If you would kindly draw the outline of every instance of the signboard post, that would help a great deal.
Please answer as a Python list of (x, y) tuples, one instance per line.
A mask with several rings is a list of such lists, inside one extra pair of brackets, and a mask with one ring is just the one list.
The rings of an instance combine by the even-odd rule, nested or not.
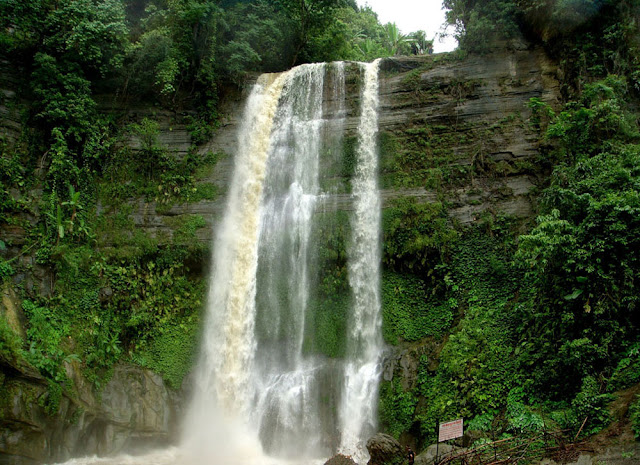
[(462, 418), (453, 421), (439, 424), (438, 433), (438, 442), (441, 442), (457, 438), (463, 436), (463, 419)]
[(439, 423), (439, 420), (436, 420), (436, 431), (438, 436), (436, 446), (436, 452), (435, 463), (438, 463), (439, 447), (439, 443), (445, 441), (463, 436), (463, 419), (461, 418), (456, 420), (444, 423)]

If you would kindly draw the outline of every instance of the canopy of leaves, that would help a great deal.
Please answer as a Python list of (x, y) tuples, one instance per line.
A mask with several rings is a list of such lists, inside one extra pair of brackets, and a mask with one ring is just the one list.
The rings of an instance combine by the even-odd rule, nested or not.
[(565, 110), (554, 116), (546, 132), (548, 138), (557, 141), (556, 156), (560, 157), (549, 188), (544, 192), (541, 215), (536, 226), (530, 234), (521, 237), (520, 258), (524, 261), (537, 292), (532, 313), (526, 316), (527, 333), (548, 341), (540, 346), (536, 343), (530, 356), (536, 361), (539, 382), (555, 381), (556, 389), (561, 391), (566, 374), (571, 371), (576, 378), (597, 374), (612, 364), (614, 355), (620, 353), (626, 341), (635, 338), (640, 317), (636, 284), (640, 267), (640, 221), (640, 149), (637, 143), (640, 139), (636, 123), (625, 108), (624, 101), (627, 89), (624, 80), (613, 75), (589, 85), (583, 91), (581, 101), (567, 104)]

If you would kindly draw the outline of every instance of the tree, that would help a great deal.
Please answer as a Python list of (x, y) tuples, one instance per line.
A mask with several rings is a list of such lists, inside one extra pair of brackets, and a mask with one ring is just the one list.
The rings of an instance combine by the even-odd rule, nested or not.
[(426, 33), (422, 29), (417, 31), (409, 34), (408, 37), (411, 46), (411, 50), (412, 54), (416, 55), (433, 54), (433, 40), (428, 40), (426, 37)]
[(402, 52), (407, 52), (410, 44), (409, 37), (403, 34), (395, 23), (388, 23), (384, 25), (386, 44), (388, 50), (390, 54), (395, 56), (397, 55), (406, 54)]
[(291, 19), (295, 27), (296, 45), (291, 65), (298, 64), (301, 59), (305, 60), (304, 51), (313, 35), (321, 33), (324, 28), (331, 24), (335, 9), (345, 4), (343, 0), (276, 0), (278, 5), (285, 11), (287, 16)]
[(548, 138), (555, 141), (558, 163), (554, 170), (551, 183), (542, 196), (542, 211), (532, 232), (521, 237), (518, 257), (527, 268), (529, 281), (528, 288), (536, 291), (529, 307), (523, 309), (521, 330), (527, 347), (525, 359), (532, 366), (536, 384), (556, 394), (570, 390), (565, 379), (579, 380), (587, 376), (597, 376), (613, 364), (624, 347), (624, 341), (637, 340), (640, 315), (640, 302), (637, 284), (640, 280), (640, 153), (637, 142), (640, 138), (636, 120), (624, 109), (623, 98), (628, 95), (625, 81), (615, 76), (585, 86), (580, 101), (568, 103), (563, 111), (553, 117), (546, 133)]
[(73, 0), (65, 3), (49, 12), (45, 25), (47, 33), (44, 42), (45, 49), (51, 54), (59, 56), (68, 62), (78, 63), (86, 72), (98, 72), (103, 76), (120, 67), (123, 61), (128, 32), (125, 20), (124, 8), (120, 0)]
[(518, 34), (519, 29), (517, 21), (518, 11), (516, 0), (444, 0), (443, 5), (447, 10), (446, 15), (447, 22), (454, 27), (456, 38), (463, 49), (475, 52), (486, 52), (490, 44), (497, 39), (509, 39)]
[(272, 3), (264, 0), (259, 0), (251, 3), (239, 3), (225, 11), (221, 27), (220, 62), (225, 64), (220, 70), (223, 75), (238, 83), (243, 82), (247, 72), (276, 72), (285, 70), (289, 66), (293, 53), (293, 26), (282, 10), (277, 10)]

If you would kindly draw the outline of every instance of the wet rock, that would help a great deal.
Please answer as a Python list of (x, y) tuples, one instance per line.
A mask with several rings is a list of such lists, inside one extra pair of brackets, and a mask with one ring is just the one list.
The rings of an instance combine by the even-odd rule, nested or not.
[(65, 370), (77, 390), (73, 398), (65, 392), (60, 399), (57, 413), (47, 412), (45, 407), (51, 394), (47, 381), (36, 372), (23, 370), (0, 376), (0, 391), (3, 395), (0, 399), (0, 463), (28, 463), (32, 461), (62, 461), (74, 456), (113, 454), (142, 445), (149, 447), (167, 446), (171, 440), (172, 427), (175, 421), (176, 399), (169, 391), (160, 377), (148, 370), (133, 366), (121, 365), (115, 367), (113, 376), (99, 395), (83, 377), (76, 361), (65, 364)]
[(357, 464), (351, 457), (340, 454), (338, 454), (333, 457), (327, 461), (324, 465), (357, 465)]
[(382, 433), (378, 433), (367, 441), (366, 447), (370, 455), (370, 459), (367, 465), (402, 465), (408, 463), (404, 447), (396, 440), (392, 436)]
[(448, 456), (459, 453), (464, 451), (464, 449), (451, 445), (444, 443), (440, 443), (439, 445), (433, 444), (421, 453), (415, 458), (415, 465), (430, 465), (434, 463), (437, 456), (438, 460), (439, 460)]
[(26, 322), (26, 318), (22, 309), (20, 300), (13, 288), (9, 282), (5, 282), (2, 286), (2, 293), (0, 303), (0, 314), (4, 315), (11, 329), (22, 338), (26, 338), (26, 334), (24, 329)]

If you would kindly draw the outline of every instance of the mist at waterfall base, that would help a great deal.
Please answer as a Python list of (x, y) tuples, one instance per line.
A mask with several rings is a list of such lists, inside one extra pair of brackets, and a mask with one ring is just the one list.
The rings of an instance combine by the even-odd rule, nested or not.
[(321, 188), (324, 156), (340, 154), (347, 112), (345, 102), (345, 63), (301, 65), (285, 73), (262, 75), (248, 97), (239, 133), (235, 166), (225, 212), (213, 241), (213, 262), (200, 358), (195, 373), (194, 394), (183, 424), (183, 436), (179, 446), (136, 457), (76, 459), (67, 464), (190, 464), (231, 465), (321, 464), (338, 451), (363, 464), (369, 459), (364, 443), (375, 432), (382, 343), (380, 300), (380, 200), (377, 186), (378, 64), (347, 64), (362, 76), (355, 167), (351, 182), (350, 240), (347, 249), (348, 280), (351, 293), (344, 358), (334, 360), (304, 348), (310, 325), (314, 324), (309, 307), (313, 288), (318, 280), (316, 245), (313, 240), (318, 213), (328, 213), (334, 191)]

